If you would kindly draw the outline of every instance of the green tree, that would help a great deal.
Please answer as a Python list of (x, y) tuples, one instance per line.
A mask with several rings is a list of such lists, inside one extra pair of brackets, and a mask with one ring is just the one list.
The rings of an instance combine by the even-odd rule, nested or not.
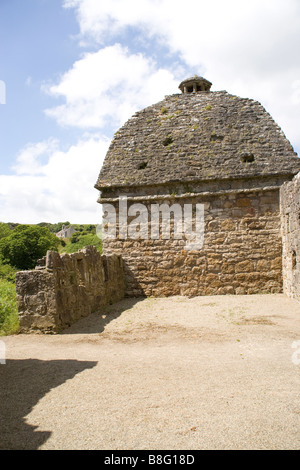
[(59, 222), (54, 224), (45, 222), (38, 223), (37, 225), (41, 227), (47, 227), (52, 233), (56, 233), (62, 230), (62, 227), (63, 225), (68, 226), (70, 225), (70, 222), (68, 221), (64, 222)]
[[(3, 279), (8, 281), (13, 282), (15, 281), (15, 275), (17, 271), (17, 269), (12, 266), (8, 264), (2, 264), (0, 258), (0, 282), (2, 278)], [(1, 303), (1, 298), (0, 301)]]
[(77, 231), (73, 233), (70, 239), (70, 242), (73, 243), (77, 243), (79, 240), (81, 233), (78, 231)]
[(44, 256), (48, 250), (57, 250), (60, 242), (56, 236), (50, 232), (48, 228), (35, 225), (18, 225), (10, 234), (0, 240), (0, 255), (3, 259), (3, 262), (12, 265), (19, 269), (31, 269), (36, 266), (37, 260)]
[(11, 229), (10, 229), (8, 224), (1, 222), (0, 223), (0, 239), (7, 236), (11, 233)]

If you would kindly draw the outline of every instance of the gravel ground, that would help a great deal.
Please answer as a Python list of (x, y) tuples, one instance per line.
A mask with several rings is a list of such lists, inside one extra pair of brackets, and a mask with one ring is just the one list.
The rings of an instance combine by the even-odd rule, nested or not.
[(110, 307), (105, 311), (82, 320), (59, 335), (18, 335), (1, 338), (6, 348), (6, 364), (0, 364), (0, 410), (1, 424), (0, 449), (28, 449), (183, 450), (206, 449), (300, 449), (300, 345), (294, 343), (300, 340), (300, 303), (283, 295), (255, 295), (250, 296), (215, 296), (191, 298), (176, 297), (159, 299), (127, 299)]

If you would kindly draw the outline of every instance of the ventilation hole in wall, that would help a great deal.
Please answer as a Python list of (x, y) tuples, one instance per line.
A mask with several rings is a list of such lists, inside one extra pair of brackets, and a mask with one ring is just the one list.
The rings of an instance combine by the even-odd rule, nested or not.
[(147, 167), (148, 163), (148, 162), (145, 161), (145, 162), (140, 163), (138, 166), (138, 168), (139, 170), (144, 169)]
[(84, 274), (84, 266), (83, 259), (77, 259), (77, 267), (79, 271), (80, 279), (81, 282), (84, 282), (85, 277)]
[(253, 154), (250, 154), (246, 153), (248, 154), (243, 154), (241, 157), (241, 161), (244, 163), (249, 163), (254, 162), (255, 159)]
[(293, 250), (292, 253), (292, 269), (295, 270), (297, 266), (297, 255), (295, 250)]
[(166, 146), (171, 145), (173, 142), (173, 138), (171, 136), (167, 136), (167, 138), (163, 141), (163, 145)]
[(218, 134), (213, 133), (211, 136), (210, 140), (211, 142), (222, 141), (224, 138), (224, 136), (216, 135)]
[(108, 271), (107, 259), (103, 256), (103, 260), (104, 276), (104, 281), (107, 282), (109, 280)]
[(73, 285), (75, 281), (75, 274), (74, 272), (70, 272), (69, 277), (70, 284)]

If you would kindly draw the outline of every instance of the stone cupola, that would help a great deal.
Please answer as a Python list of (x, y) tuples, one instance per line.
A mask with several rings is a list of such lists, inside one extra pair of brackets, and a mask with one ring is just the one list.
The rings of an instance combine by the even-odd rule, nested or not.
[(179, 88), (180, 89), (182, 93), (193, 93), (201, 91), (210, 91), (210, 89), (212, 85), (213, 84), (204, 78), (196, 75), (193, 75), (195, 76), (186, 79), (180, 83)]

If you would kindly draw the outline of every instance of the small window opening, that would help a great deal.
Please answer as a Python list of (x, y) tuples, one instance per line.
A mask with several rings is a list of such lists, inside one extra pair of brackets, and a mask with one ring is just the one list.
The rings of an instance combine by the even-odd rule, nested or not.
[(210, 139), (212, 142), (221, 141), (224, 139), (224, 136), (221, 136), (216, 134), (212, 134)]
[(292, 269), (295, 270), (297, 266), (297, 255), (295, 250), (293, 250), (292, 253)]
[(77, 266), (79, 273), (80, 278), (80, 282), (84, 282), (85, 278), (84, 273), (84, 268), (83, 259), (77, 259)]
[(171, 145), (173, 142), (173, 138), (170, 136), (169, 136), (163, 141), (163, 145), (166, 146)]
[(104, 281), (107, 282), (109, 278), (108, 273), (108, 269), (107, 260), (104, 256), (103, 258), (103, 262), (104, 274)]
[(244, 163), (249, 163), (254, 162), (255, 159), (253, 154), (245, 154), (241, 156), (241, 161)]
[(148, 162), (145, 161), (145, 162), (140, 163), (138, 167), (139, 170), (144, 169), (147, 167)]
[[(75, 281), (75, 279), (76, 277), (74, 272), (72, 272), (74, 271), (70, 272), (69, 277), (70, 284), (73, 285)], [(64, 285), (64, 282), (63, 283)]]

